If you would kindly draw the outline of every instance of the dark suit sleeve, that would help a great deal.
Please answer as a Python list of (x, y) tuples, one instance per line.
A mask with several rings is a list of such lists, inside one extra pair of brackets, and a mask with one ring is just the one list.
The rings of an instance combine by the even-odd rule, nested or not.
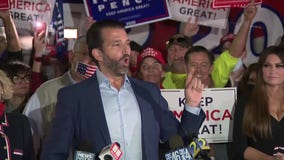
[(176, 119), (171, 111), (169, 111), (169, 109), (167, 101), (163, 98), (161, 94), (158, 96), (160, 97), (159, 104), (160, 107), (158, 111), (155, 112), (158, 112), (158, 115), (156, 115), (157, 120), (158, 118), (160, 129), (160, 139), (165, 142), (166, 141), (173, 135), (177, 133), (180, 127), (180, 125), (177, 119)]
[(24, 128), (24, 151), (23, 160), (35, 160), (35, 156), (34, 152), (33, 141), (32, 137), (31, 128), (29, 124), (28, 118), (25, 116), (23, 116), (23, 120), (22, 120)]
[[(183, 113), (181, 120), (181, 125), (182, 129), (181, 133), (182, 137), (188, 136), (189, 134), (198, 133), (200, 128), (202, 124), (205, 119), (205, 114), (203, 110), (200, 111), (199, 115), (196, 115), (185, 110), (184, 108)], [(182, 135), (183, 134), (185, 135)]]
[(159, 103), (160, 109), (158, 112), (159, 121), (160, 125), (161, 131), (160, 137), (162, 141), (166, 141), (170, 139), (169, 138), (175, 134), (179, 134), (180, 136), (185, 137), (189, 134), (195, 132), (193, 133), (198, 133), (199, 129), (203, 122), (205, 118), (205, 115), (202, 109), (199, 115), (195, 115), (189, 112), (184, 109), (182, 117), (180, 122), (175, 118), (174, 114), (170, 111), (169, 112), (169, 107), (167, 102), (162, 96), (159, 89), (159, 93), (158, 93), (160, 98)]
[(55, 115), (54, 120), (53, 120), (51, 129), (46, 141), (43, 146), (43, 150), (41, 156), (41, 160), (64, 160), (68, 158), (69, 152), (70, 147), (72, 143), (74, 131), (73, 122), (73, 116), (72, 114), (75, 103), (74, 100), (75, 99), (71, 92), (68, 93), (68, 90), (61, 89), (58, 93), (58, 99), (56, 107)]
[(236, 108), (235, 109), (233, 129), (233, 144), (235, 155), (235, 159), (241, 160), (243, 157), (244, 152), (248, 144), (247, 145), (248, 140), (246, 136), (244, 134), (242, 128), (242, 124), (244, 111), (245, 105), (248, 99), (248, 95), (242, 95), (237, 102)]

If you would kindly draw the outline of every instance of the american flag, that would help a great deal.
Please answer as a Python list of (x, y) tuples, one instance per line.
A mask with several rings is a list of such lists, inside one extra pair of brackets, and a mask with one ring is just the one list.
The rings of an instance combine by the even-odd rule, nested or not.
[(77, 64), (77, 73), (78, 73), (83, 77), (87, 79), (88, 78), (92, 76), (95, 72), (97, 68), (97, 66), (85, 64), (80, 62)]
[(55, 29), (56, 35), (56, 40), (55, 38), (56, 44), (56, 50), (57, 56), (58, 58), (62, 58), (66, 52), (67, 50), (67, 44), (65, 40), (64, 39), (64, 27), (63, 10), (63, 1), (61, 0), (56, 0), (54, 7), (52, 20), (54, 31)]

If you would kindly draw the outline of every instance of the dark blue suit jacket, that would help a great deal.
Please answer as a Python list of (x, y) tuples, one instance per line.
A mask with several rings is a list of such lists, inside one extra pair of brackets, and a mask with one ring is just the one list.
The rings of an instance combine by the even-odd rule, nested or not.
[[(58, 100), (56, 108), (56, 113), (50, 133), (44, 146), (41, 158), (43, 160), (62, 160), (68, 157), (70, 148), (77, 149), (78, 145), (83, 142), (90, 142), (93, 148), (92, 153), (99, 154), (100, 150), (111, 143), (110, 135), (108, 129), (105, 116), (97, 78), (95, 73), (92, 77), (80, 83), (63, 88), (58, 92)], [(172, 113), (168, 109), (168, 105), (165, 99), (161, 95), (159, 88), (154, 84), (130, 78), (129, 78), (138, 102), (141, 114), (143, 159), (152, 160), (158, 160), (158, 154), (159, 140), (166, 141), (173, 135), (178, 133), (183, 136), (184, 135), (193, 132), (197, 132), (205, 118), (205, 115), (203, 111), (197, 116), (186, 111), (183, 112), (182, 121), (180, 124)]]

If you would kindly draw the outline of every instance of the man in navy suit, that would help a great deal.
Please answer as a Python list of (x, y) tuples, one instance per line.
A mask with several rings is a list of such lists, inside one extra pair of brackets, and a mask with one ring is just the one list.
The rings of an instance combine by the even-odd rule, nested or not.
[(188, 77), (185, 88), (185, 108), (180, 123), (169, 110), (167, 102), (161, 95), (159, 88), (154, 84), (142, 81), (128, 77), (130, 49), (130, 41), (122, 24), (113, 20), (104, 20), (93, 24), (87, 34), (87, 41), (90, 54), (98, 66), (96, 73), (90, 78), (77, 84), (63, 88), (59, 91), (56, 112), (51, 131), (43, 148), (41, 160), (60, 160), (67, 159), (70, 149), (74, 150), (82, 150), (81, 146), (82, 142), (87, 142), (91, 144), (91, 150), (89, 151), (98, 155), (103, 147), (115, 142), (118, 142), (123, 153), (123, 159), (128, 160), (157, 160), (160, 140), (165, 142), (173, 135), (178, 134), (184, 137), (190, 133), (197, 132), (205, 118), (205, 114), (199, 107), (204, 86), (198, 78), (192, 78), (192, 72), (188, 74)]

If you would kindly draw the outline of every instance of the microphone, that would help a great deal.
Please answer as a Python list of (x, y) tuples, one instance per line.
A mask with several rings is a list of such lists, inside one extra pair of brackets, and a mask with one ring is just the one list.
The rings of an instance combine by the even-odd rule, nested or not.
[(187, 147), (184, 147), (184, 144), (182, 139), (179, 135), (176, 135), (172, 136), (169, 140), (169, 144), (172, 151), (165, 154), (165, 159), (168, 160), (192, 160), (192, 158), (189, 152), (188, 151)]
[(95, 160), (95, 154), (91, 153), (93, 148), (92, 149), (92, 144), (90, 142), (86, 141), (82, 141), (79, 145), (78, 148), (77, 152), (76, 150), (74, 156), (74, 160)]
[(98, 157), (99, 157), (100, 160), (120, 160), (122, 156), (122, 152), (121, 152), (119, 143), (118, 142), (114, 142), (116, 143), (113, 143), (103, 148)]
[(191, 140), (190, 145), (189, 143), (188, 149), (192, 157), (194, 158), (206, 160), (210, 160), (209, 155), (208, 157), (209, 150), (210, 152), (210, 147), (207, 141), (203, 138), (192, 137), (189, 136)]
[(180, 148), (184, 146), (184, 144), (183, 140), (180, 136), (176, 134), (177, 135), (172, 135), (174, 136), (170, 137), (169, 142), (170, 149), (174, 150)]

